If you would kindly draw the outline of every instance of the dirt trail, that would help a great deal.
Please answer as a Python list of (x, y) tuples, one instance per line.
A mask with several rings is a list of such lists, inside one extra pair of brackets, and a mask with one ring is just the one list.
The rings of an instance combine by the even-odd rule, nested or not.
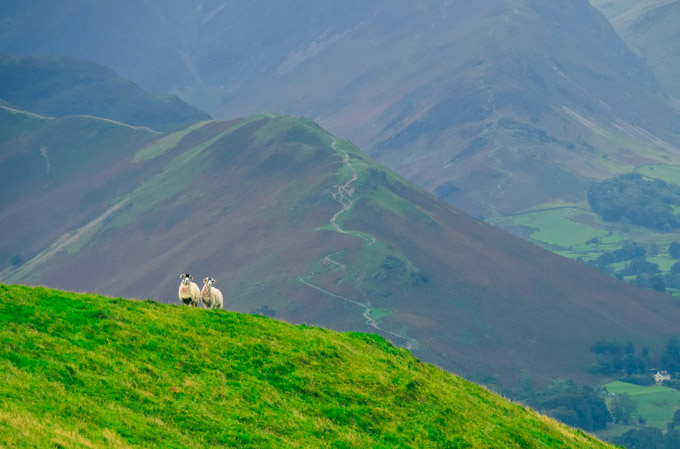
[[(355, 201), (352, 197), (355, 189), (354, 184), (358, 178), (358, 171), (351, 165), (350, 156), (346, 151), (337, 148), (337, 142), (334, 137), (331, 145), (332, 149), (341, 154), (343, 158), (344, 165), (351, 170), (352, 174), (351, 178), (344, 183), (335, 186), (335, 191), (332, 195), (333, 199), (340, 203), (341, 209), (333, 215), (330, 220), (330, 224), (336, 232), (354, 236), (365, 241), (366, 246), (370, 246), (377, 242), (375, 238), (369, 234), (356, 231), (345, 231), (337, 221), (341, 215), (349, 212)], [(402, 346), (410, 350), (416, 348), (417, 344), (415, 340), (387, 329), (381, 327), (376, 319), (371, 316), (373, 309), (370, 305), (329, 291), (317, 285), (313, 284), (307, 280), (316, 276), (316, 273), (311, 273), (298, 278), (301, 283), (329, 296), (361, 307), (363, 311), (362, 314), (367, 324), (381, 333), (390, 335), (406, 342)], [(341, 270), (345, 271), (346, 265), (332, 259), (333, 253), (327, 255), (320, 261), (322, 265), (333, 265), (334, 267), (329, 271)]]
[(353, 185), (358, 178), (358, 172), (351, 164), (349, 155), (346, 151), (337, 149), (337, 142), (334, 137), (331, 146), (333, 150), (341, 152), (343, 156), (343, 163), (352, 171), (352, 178), (343, 184), (336, 186), (336, 191), (331, 196), (342, 205), (341, 209), (331, 218), (330, 223), (337, 232), (356, 236), (365, 240), (369, 246), (375, 243), (376, 239), (369, 235), (361, 233), (345, 231), (336, 221), (342, 214), (349, 212), (355, 200), (351, 199), (355, 189)]

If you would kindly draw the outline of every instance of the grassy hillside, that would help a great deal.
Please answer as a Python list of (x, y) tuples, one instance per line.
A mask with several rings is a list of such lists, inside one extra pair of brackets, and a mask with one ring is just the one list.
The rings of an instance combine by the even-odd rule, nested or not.
[[(111, 123), (117, 132), (143, 132), (136, 144), (129, 140), (114, 153), (93, 145), (118, 160), (91, 158), (99, 165), (63, 163), (61, 152), (49, 153), (52, 166), (68, 167), (67, 176), (47, 190), (34, 180), (30, 196), (12, 198), (0, 215), (8, 230), (0, 235), (0, 248), (9, 248), (1, 274), (2, 281), (134, 297), (151, 297), (175, 303), (180, 272), (217, 278), (229, 309), (319, 325), (332, 329), (375, 332), (412, 350), (422, 359), (475, 379), (510, 387), (529, 375), (538, 387), (564, 375), (580, 381), (597, 382), (585, 370), (594, 361), (589, 349), (597, 340), (632, 341), (638, 347), (660, 348), (677, 331), (680, 309), (671, 297), (638, 290), (584, 265), (558, 257), (460, 212), (376, 163), (348, 141), (335, 137), (308, 119), (272, 114), (259, 114), (239, 120), (202, 122), (172, 134), (156, 135)], [(49, 134), (31, 132), (29, 127), (26, 135), (11, 146), (18, 159), (38, 156), (36, 142), (50, 148)], [(37, 181), (43, 176), (44, 160), (25, 176)], [(57, 132), (60, 121), (47, 121)], [(88, 136), (85, 120), (79, 132)], [(63, 214), (65, 206), (79, 214)]]
[(90, 115), (114, 120), (137, 126), (143, 126), (159, 131), (168, 131), (185, 127), (192, 123), (211, 118), (208, 114), (184, 102), (178, 96), (145, 91), (131, 81), (120, 78), (111, 69), (86, 60), (61, 56), (12, 56), (2, 55), (0, 59), (0, 98), (10, 103), (39, 114), (57, 117), (72, 115)]
[(151, 301), (135, 301), (37, 288), (0, 285), (0, 398), (0, 445), (7, 447), (127, 447), (358, 448), (604, 448), (610, 446), (507, 401), (486, 390), (420, 361), (376, 335), (353, 333), (341, 334), (323, 329), (291, 325), (261, 317), (159, 304)]

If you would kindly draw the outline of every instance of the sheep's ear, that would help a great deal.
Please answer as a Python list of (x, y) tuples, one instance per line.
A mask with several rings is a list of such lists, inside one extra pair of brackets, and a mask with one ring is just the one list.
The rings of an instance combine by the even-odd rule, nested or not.
[(192, 280), (194, 280), (194, 277), (193, 276), (189, 274), (188, 277)]

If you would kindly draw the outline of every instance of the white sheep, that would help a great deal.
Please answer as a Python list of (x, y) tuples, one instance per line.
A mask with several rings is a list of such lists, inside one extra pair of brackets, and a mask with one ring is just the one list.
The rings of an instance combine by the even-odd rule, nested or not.
[(218, 308), (223, 308), (223, 296), (221, 291), (212, 285), (216, 282), (214, 278), (210, 277), (206, 277), (203, 281), (204, 285), (200, 293), (201, 299), (203, 303), (204, 307), (209, 309)]
[(180, 275), (181, 283), (180, 283), (178, 295), (181, 302), (184, 304), (192, 306), (197, 307), (199, 303), (201, 294), (200, 290), (197, 284), (191, 281), (193, 280), (193, 276), (187, 273)]

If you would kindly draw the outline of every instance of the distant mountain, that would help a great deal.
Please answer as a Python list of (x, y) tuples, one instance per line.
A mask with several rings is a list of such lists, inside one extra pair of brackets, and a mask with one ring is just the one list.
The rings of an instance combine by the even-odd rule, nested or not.
[(0, 280), (133, 297), (146, 297), (176, 304), (180, 273), (190, 272), (198, 279), (212, 275), (224, 293), (226, 308), (337, 329), (376, 332), (409, 349), (421, 358), (470, 377), (512, 386), (529, 373), (540, 386), (562, 375), (587, 381), (586, 367), (593, 361), (589, 346), (599, 340), (631, 341), (639, 347), (659, 348), (677, 330), (680, 308), (674, 298), (639, 290), (581, 264), (557, 256), (485, 224), (448, 205), (376, 163), (347, 141), (335, 137), (307, 119), (265, 113), (238, 120), (201, 122), (174, 133), (160, 135), (147, 129), (87, 116), (51, 118), (1, 106), (0, 205)]
[(601, 0), (591, 0), (592, 4), (604, 13), (627, 44), (635, 51), (644, 58), (658, 81), (668, 93), (674, 97), (675, 108), (680, 109), (680, 78), (678, 74), (680, 70), (680, 34), (678, 26), (680, 19), (680, 2), (676, 0), (645, 0), (636, 2)]
[(0, 285), (0, 340), (0, 364), (4, 372), (0, 389), (4, 409), (0, 434), (0, 445), (7, 447), (178, 447), (301, 448), (336, 447), (368, 448), (389, 447), (456, 447), (477, 448), (500, 447), (589, 449), (613, 447), (507, 400), (489, 391), (420, 361), (375, 335), (352, 333), (344, 334), (228, 312), (200, 310), (38, 288)]
[(192, 123), (211, 118), (208, 114), (189, 105), (176, 96), (148, 92), (130, 81), (121, 78), (108, 68), (92, 62), (71, 57), (45, 56), (28, 57), (22, 56), (0, 56), (0, 98), (10, 103), (39, 114), (57, 117), (73, 115), (90, 115), (119, 121), (136, 126), (143, 126), (159, 131), (169, 131), (185, 127)]
[(211, 0), (159, 5), (135, 2), (92, 3), (82, 0), (67, 0), (58, 4), (46, 1), (2, 5), (1, 51), (29, 54), (59, 53), (92, 59), (107, 65), (146, 88), (171, 91), (224, 119), (270, 110), (310, 117), (336, 134), (347, 137), (380, 162), (448, 202), (476, 216), (495, 217), (559, 201), (584, 202), (586, 189), (594, 182), (632, 171), (637, 166), (662, 163), (680, 164), (680, 116), (642, 58), (629, 49), (606, 20), (587, 0), (531, 1), (492, 0), (341, 2), (297, 0), (240, 2)]

